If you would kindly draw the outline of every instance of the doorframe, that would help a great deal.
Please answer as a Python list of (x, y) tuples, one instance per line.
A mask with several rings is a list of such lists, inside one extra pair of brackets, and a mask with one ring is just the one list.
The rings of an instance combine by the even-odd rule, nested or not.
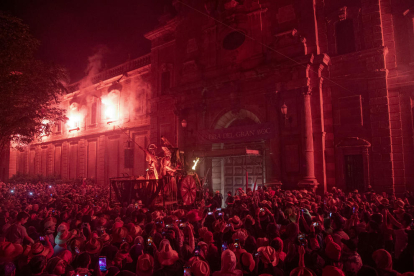
[(357, 137), (348, 137), (343, 139), (335, 146), (337, 151), (336, 158), (336, 186), (344, 190), (347, 190), (345, 179), (345, 172), (344, 168), (345, 164), (345, 155), (357, 155), (361, 154), (363, 159), (363, 166), (364, 186), (364, 190), (366, 190), (370, 184), (370, 179), (369, 156), (369, 149), (372, 145), (367, 140)]

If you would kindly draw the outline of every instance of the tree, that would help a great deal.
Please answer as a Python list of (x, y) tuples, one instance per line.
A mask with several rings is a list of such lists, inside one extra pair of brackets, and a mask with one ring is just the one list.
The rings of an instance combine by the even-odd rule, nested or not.
[(21, 20), (0, 12), (0, 153), (5, 149), (9, 148), (10, 142), (16, 147), (21, 147), (44, 135), (49, 135), (55, 122), (65, 120), (64, 110), (58, 107), (59, 98), (65, 91), (63, 83), (67, 82), (67, 76), (64, 69), (59, 66), (45, 63), (34, 57), (40, 42), (32, 36), (27, 25), (23, 24)]

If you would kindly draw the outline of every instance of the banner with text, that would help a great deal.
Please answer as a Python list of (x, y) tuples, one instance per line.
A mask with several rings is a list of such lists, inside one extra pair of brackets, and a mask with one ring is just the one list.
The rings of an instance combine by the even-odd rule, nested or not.
[(199, 142), (204, 143), (226, 143), (243, 142), (263, 140), (269, 139), (275, 136), (275, 129), (273, 123), (267, 123), (265, 124), (260, 124), (248, 126), (209, 130), (199, 131), (198, 134)]

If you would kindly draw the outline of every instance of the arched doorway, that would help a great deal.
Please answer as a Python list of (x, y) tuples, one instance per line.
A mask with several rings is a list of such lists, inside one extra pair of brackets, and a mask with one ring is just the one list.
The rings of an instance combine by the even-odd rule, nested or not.
[[(264, 142), (259, 140), (260, 141), (253, 141), (234, 143), (216, 143), (212, 145), (212, 150), (243, 149), (245, 148), (257, 150), (261, 153), (259, 156), (243, 155), (230, 155), (222, 157), (218, 157), (212, 158), (212, 187), (214, 191), (219, 190), (224, 196), (230, 191), (234, 194), (237, 189), (240, 188), (245, 189), (246, 185), (246, 169), (248, 173), (248, 187), (253, 188), (255, 181), (258, 185), (263, 183), (265, 178), (264, 163), (264, 151), (265, 149)], [(262, 123), (255, 114), (247, 110), (243, 109), (238, 112), (234, 112), (230, 111), (220, 117), (214, 127), (215, 129), (230, 128), (242, 128)]]

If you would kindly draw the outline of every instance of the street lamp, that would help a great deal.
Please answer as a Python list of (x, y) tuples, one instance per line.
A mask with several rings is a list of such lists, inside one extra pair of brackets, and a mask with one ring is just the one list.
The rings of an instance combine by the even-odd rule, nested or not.
[(287, 112), (288, 108), (286, 104), (284, 103), (281, 107), (281, 112), (284, 119), (284, 125), (286, 126), (288, 122), (290, 123), (292, 119), (291, 117), (287, 115)]
[(287, 119), (287, 107), (285, 103), (281, 106), (281, 112), (285, 119)]
[(184, 118), (181, 123), (181, 126), (184, 128), (188, 127), (187, 126), (187, 122)]

